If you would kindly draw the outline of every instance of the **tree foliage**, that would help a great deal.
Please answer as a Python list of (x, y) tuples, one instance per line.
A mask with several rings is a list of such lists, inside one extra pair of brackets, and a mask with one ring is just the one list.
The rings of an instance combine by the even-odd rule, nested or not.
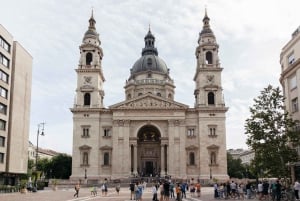
[(49, 171), (51, 170), (51, 176), (52, 178), (63, 179), (69, 179), (70, 174), (71, 175), (72, 157), (67, 155), (68, 154), (60, 154), (52, 158), (51, 163), (51, 165)]
[(246, 177), (246, 170), (242, 163), (241, 159), (234, 159), (231, 154), (227, 153), (227, 168), (228, 174), (230, 178), (238, 178), (240, 179)]
[(246, 120), (245, 127), (247, 138), (247, 143), (250, 148), (255, 151), (255, 157), (252, 165), (254, 165), (256, 170), (265, 175), (263, 176), (283, 177), (288, 175), (286, 163), (297, 161), (297, 154), (293, 146), (299, 143), (299, 133), (294, 129), (295, 123), (289, 116), (289, 115), (284, 109), (284, 98), (279, 88), (280, 87), (274, 88), (270, 85), (264, 89), (258, 97), (254, 99), (254, 105), (250, 109), (251, 116)]

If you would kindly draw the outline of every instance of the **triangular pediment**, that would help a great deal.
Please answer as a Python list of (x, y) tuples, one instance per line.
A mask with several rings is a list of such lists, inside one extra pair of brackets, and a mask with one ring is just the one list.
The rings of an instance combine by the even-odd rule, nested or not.
[(187, 109), (188, 107), (187, 105), (177, 102), (150, 94), (146, 94), (133, 99), (127, 100), (113, 105), (108, 108), (112, 109)]

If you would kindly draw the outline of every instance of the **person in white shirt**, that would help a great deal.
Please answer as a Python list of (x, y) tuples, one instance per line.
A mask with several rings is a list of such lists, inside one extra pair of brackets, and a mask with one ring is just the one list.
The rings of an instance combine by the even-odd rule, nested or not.
[(299, 196), (300, 184), (298, 180), (296, 180), (294, 184), (294, 192), (296, 200), (299, 200)]

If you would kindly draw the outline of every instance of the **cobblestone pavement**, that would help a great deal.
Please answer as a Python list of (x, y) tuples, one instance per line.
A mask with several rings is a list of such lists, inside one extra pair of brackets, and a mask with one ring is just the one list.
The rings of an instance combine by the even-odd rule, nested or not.
[[(56, 191), (48, 190), (42, 190), (35, 193), (25, 193), (27, 194), (16, 193), (0, 194), (0, 201), (130, 201), (130, 193), (128, 188), (121, 188), (119, 195), (117, 194), (113, 188), (109, 189), (107, 196), (102, 196), (101, 192), (96, 196), (92, 196), (88, 188), (81, 188), (79, 194), (79, 198), (74, 198), (73, 196), (75, 192), (73, 188), (66, 189), (60, 189)], [(203, 187), (200, 198), (196, 197), (192, 197), (188, 192), (187, 194), (187, 198), (183, 199), (183, 201), (219, 201), (213, 198), (213, 187)], [(152, 197), (151, 188), (147, 188), (144, 192), (143, 201), (152, 201)], [(255, 198), (248, 201), (257, 201)], [(170, 201), (175, 201), (175, 199), (170, 199)], [(239, 199), (234, 199), (236, 201)]]

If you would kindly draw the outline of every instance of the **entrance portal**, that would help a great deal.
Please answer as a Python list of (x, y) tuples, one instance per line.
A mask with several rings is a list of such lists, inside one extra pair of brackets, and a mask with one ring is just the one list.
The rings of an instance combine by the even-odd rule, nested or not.
[(154, 176), (159, 175), (160, 171), (161, 163), (160, 143), (161, 145), (160, 138), (161, 136), (159, 130), (154, 126), (150, 125), (146, 125), (141, 128), (138, 132), (137, 149), (137, 166), (138, 174), (141, 176)]
[(145, 170), (146, 168), (145, 174), (151, 176), (153, 175), (153, 162), (151, 161), (146, 161), (145, 166)]

